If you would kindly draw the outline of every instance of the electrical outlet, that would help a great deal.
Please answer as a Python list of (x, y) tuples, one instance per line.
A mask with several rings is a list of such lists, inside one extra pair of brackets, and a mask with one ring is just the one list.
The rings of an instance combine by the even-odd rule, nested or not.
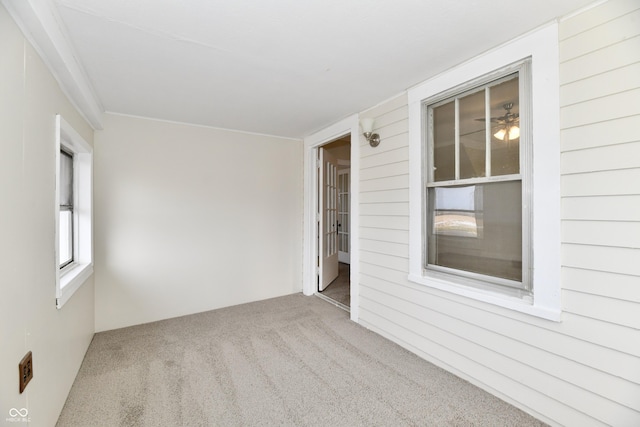
[(19, 388), (21, 394), (33, 377), (33, 368), (32, 353), (30, 350), (25, 356), (19, 363)]

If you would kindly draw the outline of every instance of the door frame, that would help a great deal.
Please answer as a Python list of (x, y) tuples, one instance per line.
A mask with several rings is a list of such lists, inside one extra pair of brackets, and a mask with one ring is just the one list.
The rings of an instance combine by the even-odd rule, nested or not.
[(350, 203), (351, 223), (351, 241), (350, 247), (351, 257), (350, 280), (350, 296), (351, 300), (350, 315), (351, 320), (357, 322), (359, 317), (359, 286), (358, 282), (359, 272), (359, 150), (361, 142), (359, 132), (359, 119), (357, 113), (340, 121), (324, 129), (304, 138), (304, 235), (303, 258), (303, 295), (314, 295), (317, 291), (318, 227), (317, 223), (318, 205), (318, 176), (317, 172), (318, 148), (323, 145), (346, 135), (351, 135), (350, 153), (351, 161)]

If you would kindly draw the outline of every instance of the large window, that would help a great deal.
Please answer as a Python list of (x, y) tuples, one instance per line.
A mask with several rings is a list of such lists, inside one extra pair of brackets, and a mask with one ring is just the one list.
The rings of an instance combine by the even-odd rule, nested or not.
[[(417, 85), (408, 91), (410, 156), (409, 281), (425, 286), (426, 292), (445, 292), (552, 320), (560, 320), (560, 180), (558, 34), (554, 23), (505, 44)], [(470, 306), (477, 306), (477, 302), (465, 301)]]
[(522, 244), (529, 241), (529, 199), (529, 193), (521, 190), (529, 181), (527, 161), (528, 155), (530, 111), (525, 105), (531, 97), (528, 93), (528, 61), (524, 61), (480, 79), (486, 83), (467, 83), (423, 102), (425, 158), (424, 184), (425, 188), (425, 269), (464, 278), (482, 284), (503, 286), (528, 291), (530, 287), (528, 268), (529, 252)]
[(59, 309), (87, 279), (93, 273), (92, 262), (92, 147), (61, 117), (57, 115), (56, 156), (57, 165), (55, 214), (56, 218), (56, 255), (58, 270), (56, 277), (56, 304)]

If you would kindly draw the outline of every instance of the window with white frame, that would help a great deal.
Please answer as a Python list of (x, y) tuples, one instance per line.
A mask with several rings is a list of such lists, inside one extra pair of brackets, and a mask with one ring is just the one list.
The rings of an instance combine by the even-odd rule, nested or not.
[(410, 211), (409, 280), (433, 288), (552, 320), (560, 320), (560, 186), (558, 39), (557, 24), (553, 23), (470, 60), (409, 90), (410, 186)]
[(529, 265), (529, 220), (530, 192), (525, 190), (530, 183), (529, 151), (530, 139), (530, 109), (525, 107), (529, 99), (529, 61), (525, 60), (470, 83), (465, 84), (423, 102), (425, 169), (423, 175), (425, 191), (425, 270), (464, 279), (479, 286), (495, 286), (521, 290), (523, 294), (530, 292)]
[(56, 119), (56, 204), (55, 208), (56, 222), (56, 263), (57, 267), (56, 284), (56, 305), (60, 309), (93, 272), (92, 261), (92, 148), (59, 114)]

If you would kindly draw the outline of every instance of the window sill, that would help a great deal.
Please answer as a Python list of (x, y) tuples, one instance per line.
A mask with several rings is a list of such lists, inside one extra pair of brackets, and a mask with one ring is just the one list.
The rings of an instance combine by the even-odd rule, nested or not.
[(535, 303), (535, 298), (532, 302), (530, 297), (521, 297), (500, 292), (493, 290), (483, 289), (469, 286), (440, 278), (409, 274), (408, 280), (425, 286), (494, 305), (548, 320), (557, 322), (561, 322), (561, 310), (557, 308), (544, 306)]
[(93, 267), (92, 263), (86, 263), (84, 264), (74, 264), (64, 269), (64, 271), (60, 272), (60, 295), (57, 296), (56, 301), (56, 305), (58, 309), (61, 309), (62, 307), (71, 297), (86, 281), (93, 273)]

